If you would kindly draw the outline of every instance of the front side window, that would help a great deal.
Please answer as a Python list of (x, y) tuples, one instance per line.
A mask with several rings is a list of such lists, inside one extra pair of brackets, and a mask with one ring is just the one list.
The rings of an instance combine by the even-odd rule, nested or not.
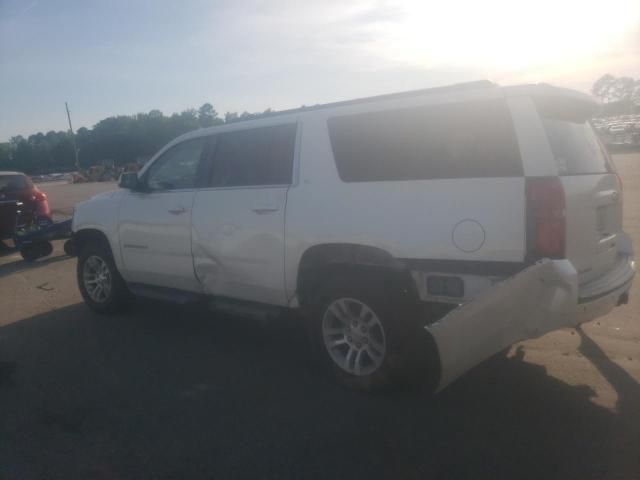
[(214, 187), (230, 187), (270, 185), (291, 185), (296, 131), (296, 124), (289, 124), (229, 132), (217, 135), (211, 180), (210, 185)]
[(203, 137), (185, 141), (172, 147), (154, 162), (146, 176), (146, 186), (151, 190), (170, 190), (194, 188), (196, 185), (198, 168), (206, 139)]

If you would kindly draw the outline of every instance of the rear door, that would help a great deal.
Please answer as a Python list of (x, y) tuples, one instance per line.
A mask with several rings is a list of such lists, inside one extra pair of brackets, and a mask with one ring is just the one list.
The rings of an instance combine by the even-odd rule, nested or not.
[(566, 196), (566, 255), (572, 262), (578, 271), (579, 283), (585, 283), (606, 273), (615, 263), (618, 252), (618, 242), (622, 229), (622, 199), (621, 184), (608, 155), (593, 130), (589, 122), (590, 110), (556, 100), (553, 104), (538, 100), (538, 109)]
[(296, 123), (230, 131), (218, 134), (214, 141), (208, 187), (196, 193), (192, 218), (193, 240), (193, 260), (196, 274), (207, 294), (281, 305), (286, 304), (284, 284), (284, 223), (287, 192), (291, 183), (296, 133)]

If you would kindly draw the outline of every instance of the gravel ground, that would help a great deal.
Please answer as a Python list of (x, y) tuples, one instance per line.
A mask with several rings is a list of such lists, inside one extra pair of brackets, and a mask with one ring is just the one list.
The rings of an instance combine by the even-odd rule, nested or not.
[(50, 207), (55, 218), (62, 218), (69, 217), (72, 213), (73, 208), (76, 203), (80, 202), (100, 193), (113, 190), (117, 188), (117, 182), (81, 183), (75, 184), (71, 184), (65, 181), (57, 182), (38, 183), (38, 188), (45, 192), (48, 196)]
[[(96, 316), (83, 305), (75, 283), (75, 260), (63, 256), (60, 241), (52, 256), (29, 266), (14, 253), (5, 253), (0, 260), (0, 480), (63, 479), (365, 478), (369, 479), (500, 478), (640, 479), (640, 280), (635, 283), (629, 304), (577, 330), (563, 330), (514, 346), (507, 361), (477, 367), (439, 395), (431, 399), (411, 391), (369, 397), (344, 390), (318, 374), (308, 360), (303, 333), (295, 321), (283, 320), (268, 327), (250, 320), (143, 301), (127, 314), (111, 317)], [(640, 247), (640, 154), (627, 154), (615, 157), (624, 182), (625, 227)], [(55, 209), (66, 213), (74, 203), (97, 192), (115, 188), (114, 184), (41, 184)]]

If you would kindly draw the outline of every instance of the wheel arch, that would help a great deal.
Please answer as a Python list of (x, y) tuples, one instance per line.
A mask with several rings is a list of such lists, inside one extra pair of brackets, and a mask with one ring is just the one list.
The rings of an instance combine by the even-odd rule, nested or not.
[(416, 321), (414, 334), (409, 335), (406, 347), (405, 381), (432, 393), (439, 381), (441, 368), (438, 349), (430, 332), (423, 328), (419, 317), (424, 312), (415, 283), (408, 267), (405, 262), (394, 257), (387, 250), (367, 245), (346, 243), (316, 244), (304, 252), (298, 265), (297, 290), (298, 301), (304, 312), (312, 318), (315, 305), (314, 294), (321, 289), (321, 282), (334, 274), (351, 275), (366, 282), (372, 280), (374, 285), (380, 286), (379, 280), (383, 277), (383, 288), (393, 288), (399, 295), (399, 301), (406, 301), (406, 313)]
[(387, 275), (392, 278), (395, 285), (417, 300), (418, 296), (415, 284), (405, 263), (395, 258), (387, 251), (381, 248), (368, 245), (348, 243), (327, 243), (310, 246), (302, 255), (297, 269), (296, 292), (298, 302), (302, 307), (308, 301), (319, 284), (328, 274), (342, 272), (355, 274), (360, 273), (370, 275)]
[(75, 252), (79, 253), (83, 247), (90, 243), (100, 243), (108, 247), (113, 258), (119, 269), (119, 257), (118, 253), (113, 247), (106, 232), (98, 228), (88, 227), (76, 231), (73, 235), (73, 247)]

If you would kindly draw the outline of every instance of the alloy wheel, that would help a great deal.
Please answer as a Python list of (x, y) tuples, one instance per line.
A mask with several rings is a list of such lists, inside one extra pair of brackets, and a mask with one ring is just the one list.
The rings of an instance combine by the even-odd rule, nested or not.
[(386, 340), (383, 326), (378, 316), (373, 309), (361, 301), (353, 298), (340, 298), (327, 305), (322, 321), (322, 333), (325, 346), (332, 360), (343, 370), (353, 375), (361, 376), (373, 373), (382, 365), (386, 352)]
[(107, 263), (104, 259), (96, 255), (92, 255), (87, 258), (83, 266), (83, 281), (85, 289), (91, 299), (97, 303), (104, 303), (110, 296), (112, 288), (112, 277), (111, 272)]

